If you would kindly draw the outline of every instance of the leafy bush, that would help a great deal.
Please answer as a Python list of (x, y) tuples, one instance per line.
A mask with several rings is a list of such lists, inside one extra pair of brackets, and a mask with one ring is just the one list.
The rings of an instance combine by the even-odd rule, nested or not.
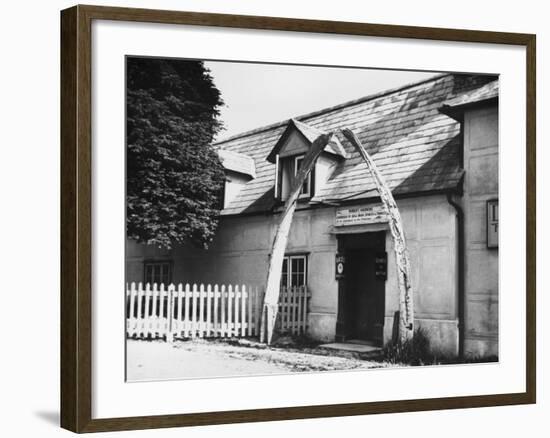
[(420, 328), (415, 331), (413, 338), (402, 343), (400, 342), (391, 342), (384, 347), (382, 351), (382, 356), (384, 360), (393, 364), (399, 364), (420, 365), (433, 364), (437, 362), (437, 358), (430, 350), (430, 344), (429, 339), (425, 330)]

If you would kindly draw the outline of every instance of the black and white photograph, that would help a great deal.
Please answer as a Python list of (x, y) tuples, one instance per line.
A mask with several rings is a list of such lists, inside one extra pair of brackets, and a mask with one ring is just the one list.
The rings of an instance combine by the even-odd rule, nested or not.
[(393, 368), (416, 366), (462, 365), (499, 362), (499, 76), (480, 73), (388, 70), (334, 66), (302, 65), (126, 56), (126, 255), (125, 266), (126, 378), (129, 382)]

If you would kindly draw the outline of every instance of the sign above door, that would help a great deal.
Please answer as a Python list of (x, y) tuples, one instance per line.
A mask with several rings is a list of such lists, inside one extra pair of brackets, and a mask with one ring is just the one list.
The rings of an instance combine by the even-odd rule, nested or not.
[(372, 204), (347, 207), (341, 207), (336, 209), (335, 227), (345, 226), (367, 224), (387, 223), (388, 219), (387, 214), (382, 204), (378, 203), (376, 204)]

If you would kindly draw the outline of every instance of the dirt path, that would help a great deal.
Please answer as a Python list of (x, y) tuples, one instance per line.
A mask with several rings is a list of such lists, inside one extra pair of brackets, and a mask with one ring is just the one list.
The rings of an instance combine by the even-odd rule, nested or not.
[(285, 374), (290, 372), (346, 370), (376, 368), (387, 366), (383, 363), (352, 358), (306, 353), (277, 348), (257, 348), (217, 341), (197, 340), (178, 342), (172, 345), (159, 341), (142, 341), (129, 339), (127, 343), (127, 373), (129, 381), (179, 379), (203, 377), (220, 377), (273, 374)]

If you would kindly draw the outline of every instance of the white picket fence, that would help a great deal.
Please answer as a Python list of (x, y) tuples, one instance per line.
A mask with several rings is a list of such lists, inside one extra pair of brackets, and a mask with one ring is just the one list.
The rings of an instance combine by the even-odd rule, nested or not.
[(280, 292), (279, 301), (279, 308), (275, 330), (281, 334), (305, 334), (307, 331), (307, 321), (310, 293), (305, 286), (299, 287), (288, 288), (283, 287)]
[[(250, 337), (259, 336), (261, 309), (265, 292), (257, 287), (242, 285), (177, 285), (145, 285), (132, 283), (126, 287), (127, 335), (132, 338), (165, 338), (169, 340), (176, 338), (217, 337)], [(304, 334), (307, 330), (307, 312), (310, 295), (306, 287), (295, 287), (290, 289), (283, 288), (280, 295), (279, 312), (276, 330), (281, 333)]]

